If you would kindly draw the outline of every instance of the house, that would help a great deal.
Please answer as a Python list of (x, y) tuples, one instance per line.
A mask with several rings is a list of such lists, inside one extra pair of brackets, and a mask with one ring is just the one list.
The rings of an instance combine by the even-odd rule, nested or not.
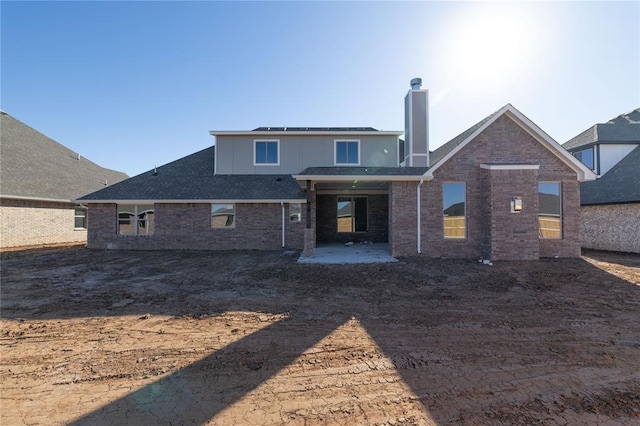
[(79, 199), (89, 207), (88, 247), (118, 249), (277, 249), (285, 247), (301, 250), (310, 257), (318, 244), (360, 242), (387, 243), (392, 255), (500, 259), (535, 259), (548, 256), (579, 257), (579, 182), (594, 179), (596, 175), (510, 104), (498, 110), (435, 151), (429, 151), (428, 130), (428, 91), (421, 89), (421, 79), (414, 79), (405, 99), (405, 131), (382, 131), (371, 128), (260, 127), (250, 131), (210, 131), (216, 141), (214, 146)]
[(86, 242), (87, 236), (86, 206), (74, 201), (76, 198), (127, 178), (126, 174), (103, 168), (74, 152), (23, 123), (5, 112), (0, 113), (0, 249), (33, 246), (40, 246)]
[(581, 233), (583, 248), (640, 253), (640, 107), (628, 113), (619, 115), (606, 123), (596, 124), (562, 145), (600, 177), (595, 181), (581, 183)]

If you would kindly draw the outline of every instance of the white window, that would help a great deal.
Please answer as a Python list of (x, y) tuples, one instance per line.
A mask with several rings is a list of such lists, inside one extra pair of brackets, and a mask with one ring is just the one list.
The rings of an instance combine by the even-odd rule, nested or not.
[(443, 183), (443, 211), (444, 233), (444, 238), (451, 238), (462, 239), (466, 237), (466, 183)]
[(235, 228), (235, 204), (211, 204), (211, 228)]
[(289, 204), (289, 221), (297, 223), (297, 222), (301, 222), (302, 216), (302, 208), (301, 204)]
[(254, 140), (254, 165), (279, 165), (279, 140)]
[(154, 211), (154, 205), (118, 205), (117, 208), (118, 230), (118, 234), (123, 235), (153, 235), (155, 226), (154, 221), (155, 214)]
[(360, 150), (359, 148), (360, 144), (360, 140), (335, 140), (335, 165), (360, 165)]
[(538, 199), (539, 237), (542, 239), (558, 239), (562, 238), (561, 196), (561, 184), (557, 182), (548, 182), (544, 183), (539, 183)]
[(77, 229), (86, 229), (87, 217), (87, 209), (83, 207), (77, 207), (75, 208), (74, 217), (74, 228)]

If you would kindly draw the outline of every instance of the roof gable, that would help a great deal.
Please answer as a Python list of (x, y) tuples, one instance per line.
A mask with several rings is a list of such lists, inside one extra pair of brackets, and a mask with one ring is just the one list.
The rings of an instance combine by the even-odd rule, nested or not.
[(76, 153), (4, 112), (0, 112), (0, 131), (1, 145), (0, 166), (1, 196), (9, 198), (32, 199), (54, 201), (70, 201), (76, 198), (127, 178), (126, 174), (101, 167)]
[(433, 152), (431, 156), (433, 162), (429, 170), (425, 173), (425, 177), (429, 178), (433, 178), (433, 173), (461, 150), (498, 119), (503, 116), (507, 116), (528, 133), (537, 141), (576, 172), (578, 180), (582, 181), (595, 179), (596, 175), (541, 129), (509, 103), (499, 110), (490, 115), (465, 131)]

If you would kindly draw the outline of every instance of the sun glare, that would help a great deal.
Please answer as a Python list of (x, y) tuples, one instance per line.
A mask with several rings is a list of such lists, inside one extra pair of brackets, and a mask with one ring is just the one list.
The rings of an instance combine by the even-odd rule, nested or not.
[(455, 21), (454, 25), (450, 27), (451, 33), (446, 51), (447, 57), (446, 61), (450, 68), (450, 77), (454, 77), (457, 84), (482, 85), (490, 88), (516, 78), (534, 64), (530, 62), (532, 39), (532, 30), (529, 25), (529, 21), (523, 14), (493, 8), (466, 14)]

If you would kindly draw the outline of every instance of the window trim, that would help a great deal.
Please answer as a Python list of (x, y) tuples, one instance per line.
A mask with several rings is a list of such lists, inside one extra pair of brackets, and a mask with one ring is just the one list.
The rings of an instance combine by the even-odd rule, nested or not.
[[(254, 139), (253, 144), (253, 166), (280, 166), (280, 139)], [(277, 159), (275, 163), (263, 162), (265, 163), (257, 163), (257, 143), (272, 143), (276, 142), (277, 152)]]
[[(117, 235), (128, 237), (130, 236), (135, 237), (147, 237), (155, 235), (155, 212), (156, 210), (155, 203), (151, 204), (134, 204), (122, 203), (120, 204), (116, 204), (116, 229)], [(118, 211), (118, 206), (132, 206), (134, 215), (130, 220), (134, 221), (133, 228), (133, 233), (129, 234), (125, 234), (120, 232), (120, 214)], [(139, 215), (148, 211), (153, 211), (153, 233), (139, 233)], [(139, 211), (139, 206), (152, 206), (152, 209), (148, 209)], [(145, 220), (148, 224), (148, 218), (145, 218)]]
[[(302, 203), (289, 203), (289, 222), (292, 223), (301, 223), (302, 221)], [(298, 206), (299, 210), (300, 211), (296, 213), (292, 213), (292, 206)], [(297, 213), (297, 218), (291, 218), (295, 216), (292, 215), (296, 215)]]
[[(442, 183), (442, 198), (441, 196), (442, 204), (442, 224), (443, 238), (446, 240), (451, 240), (455, 241), (466, 240), (468, 236), (468, 210), (467, 183), (459, 181), (446, 181)], [(459, 184), (464, 185), (464, 236), (447, 236), (445, 230), (445, 218), (447, 217), (444, 213), (445, 208), (444, 204), (445, 186), (449, 184)]]
[[(361, 145), (359, 139), (334, 139), (334, 166), (359, 166), (361, 161)], [(337, 153), (337, 149), (338, 143), (351, 143), (357, 143), (357, 162), (355, 163), (348, 162), (342, 163), (338, 163)]]
[[(538, 184), (538, 224), (539, 240), (554, 240), (556, 241), (564, 239), (564, 235), (563, 228), (564, 230), (563, 205), (563, 186), (561, 181), (539, 181)], [(554, 184), (558, 185), (559, 208), (560, 230), (560, 237), (543, 237), (540, 233), (540, 219), (541, 215), (540, 210), (540, 184)]]
[[(74, 230), (86, 230), (87, 228), (87, 222), (88, 210), (86, 207), (76, 206), (74, 209)], [(82, 217), (83, 219), (83, 226), (79, 227), (76, 226), (76, 219)], [(83, 216), (79, 216), (78, 214), (78, 210), (80, 210), (84, 212)]]
[[(237, 214), (236, 203), (210, 203), (210, 225), (211, 229), (236, 229), (236, 224)], [(233, 221), (232, 225), (228, 226), (214, 226), (213, 220), (214, 216), (213, 212), (214, 206), (232, 206), (233, 210)]]

